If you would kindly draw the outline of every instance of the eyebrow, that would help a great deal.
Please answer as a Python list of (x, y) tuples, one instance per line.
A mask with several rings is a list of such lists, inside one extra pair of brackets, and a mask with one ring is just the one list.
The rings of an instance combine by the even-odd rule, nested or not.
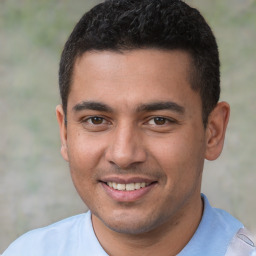
[[(182, 106), (174, 102), (166, 101), (161, 101), (159, 102), (155, 102), (144, 104), (139, 105), (136, 109), (136, 112), (148, 112), (162, 110), (170, 110), (176, 112), (180, 114), (184, 114), (185, 110), (186, 109)], [(82, 101), (74, 106), (72, 109), (73, 111), (77, 112), (85, 110), (90, 110), (101, 111), (111, 113), (115, 112), (114, 111), (111, 107), (105, 104), (100, 102), (90, 101)]]
[(84, 110), (91, 110), (107, 112), (113, 112), (113, 109), (105, 104), (103, 103), (91, 101), (84, 101), (75, 105), (72, 109), (73, 111), (78, 112)]
[(185, 110), (186, 109), (182, 106), (174, 102), (167, 101), (165, 102), (159, 101), (161, 102), (155, 102), (147, 104), (143, 104), (141, 105), (137, 108), (137, 112), (146, 112), (162, 110), (170, 110), (176, 112), (180, 114), (184, 114)]

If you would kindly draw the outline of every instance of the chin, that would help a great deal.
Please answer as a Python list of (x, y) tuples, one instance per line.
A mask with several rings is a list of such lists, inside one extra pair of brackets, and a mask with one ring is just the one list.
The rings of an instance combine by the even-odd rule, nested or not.
[(115, 214), (111, 215), (108, 219), (104, 218), (104, 219), (100, 218), (103, 223), (110, 229), (115, 232), (124, 234), (137, 235), (150, 232), (152, 230), (161, 225), (164, 222), (160, 219), (154, 218), (154, 216), (148, 216), (130, 215), (126, 213), (124, 213), (117, 216)]
[(149, 232), (151, 229), (147, 224), (143, 225), (141, 224), (143, 223), (132, 223), (128, 222), (130, 223), (116, 223), (114, 224), (110, 223), (109, 225), (105, 223), (106, 226), (113, 231), (118, 233), (132, 235), (138, 235)]

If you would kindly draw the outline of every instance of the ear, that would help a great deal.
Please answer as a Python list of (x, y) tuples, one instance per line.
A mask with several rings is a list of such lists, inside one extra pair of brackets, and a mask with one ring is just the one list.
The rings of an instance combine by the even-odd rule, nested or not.
[(61, 142), (61, 154), (64, 159), (64, 160), (69, 161), (67, 149), (67, 129), (65, 121), (65, 116), (62, 105), (58, 105), (56, 108), (56, 115), (59, 126)]
[(205, 158), (208, 160), (214, 160), (218, 158), (221, 153), (223, 148), (226, 130), (229, 119), (230, 111), (230, 107), (228, 103), (224, 102), (219, 102), (209, 116), (208, 121), (206, 134), (207, 138), (206, 145), (206, 151)]

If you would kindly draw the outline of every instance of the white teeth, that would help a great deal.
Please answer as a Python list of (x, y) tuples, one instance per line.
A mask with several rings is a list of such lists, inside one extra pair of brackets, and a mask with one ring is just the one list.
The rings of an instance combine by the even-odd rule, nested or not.
[(141, 183), (135, 183), (135, 189), (140, 189), (141, 185)]
[(131, 191), (135, 189), (135, 187), (134, 183), (129, 183), (131, 184), (126, 184), (126, 190)]
[(149, 183), (141, 182), (143, 183), (136, 183), (122, 184), (114, 182), (107, 182), (107, 184), (108, 186), (117, 190), (123, 191), (127, 190), (125, 191), (130, 191), (137, 190), (141, 188), (143, 188), (149, 185)]
[(125, 190), (126, 186), (125, 184), (117, 184), (117, 190)]

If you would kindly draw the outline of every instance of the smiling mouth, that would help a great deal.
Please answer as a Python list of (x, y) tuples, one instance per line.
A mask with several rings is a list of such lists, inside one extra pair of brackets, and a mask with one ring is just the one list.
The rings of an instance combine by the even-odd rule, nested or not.
[(111, 188), (112, 188), (119, 191), (131, 191), (138, 190), (142, 188), (144, 188), (152, 184), (153, 183), (140, 182), (142, 183), (131, 183), (125, 184), (113, 182), (106, 182), (105, 184)]

